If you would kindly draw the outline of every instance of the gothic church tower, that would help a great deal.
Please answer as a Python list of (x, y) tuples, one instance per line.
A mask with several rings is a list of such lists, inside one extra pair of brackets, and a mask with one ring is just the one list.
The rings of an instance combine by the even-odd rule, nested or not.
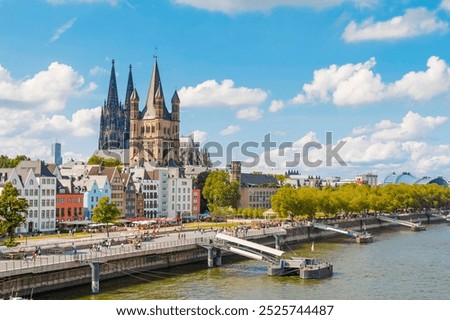
[(108, 96), (102, 108), (100, 122), (100, 128), (98, 150), (117, 149), (125, 149), (129, 147), (129, 125), (130, 111), (129, 100), (133, 87), (133, 83), (131, 69), (131, 65), (129, 75), (128, 84), (125, 102), (125, 109), (119, 101), (117, 88), (115, 68), (115, 64), (113, 59), (109, 85)]

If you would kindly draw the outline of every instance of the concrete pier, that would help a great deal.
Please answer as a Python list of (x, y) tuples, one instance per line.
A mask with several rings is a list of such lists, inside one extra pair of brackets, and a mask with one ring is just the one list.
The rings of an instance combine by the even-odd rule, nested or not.
[(91, 276), (91, 286), (92, 292), (93, 294), (97, 294), (99, 293), (100, 285), (100, 264), (97, 262), (93, 262), (89, 263), (90, 266), (92, 271)]

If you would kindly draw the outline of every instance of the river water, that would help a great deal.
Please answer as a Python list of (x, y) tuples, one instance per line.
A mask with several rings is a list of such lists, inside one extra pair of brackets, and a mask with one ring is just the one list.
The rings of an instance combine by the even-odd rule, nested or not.
[(334, 273), (331, 278), (322, 280), (306, 280), (295, 277), (271, 277), (266, 274), (267, 268), (262, 262), (228, 257), (223, 258), (224, 265), (218, 268), (206, 269), (206, 261), (201, 264), (173, 268), (168, 270), (140, 273), (100, 283), (100, 295), (90, 295), (90, 285), (83, 286), (35, 296), (34, 299), (96, 299), (119, 300), (162, 299), (168, 300), (197, 299), (231, 300), (236, 299), (271, 299), (282, 300), (286, 299), (341, 300), (430, 300), (450, 300), (450, 227), (446, 224), (428, 225), (426, 231), (412, 232), (407, 228), (385, 229), (374, 234), (374, 243), (357, 245), (351, 238), (339, 237), (314, 243), (314, 253), (310, 252), (311, 244), (303, 243), (295, 247), (285, 247), (284, 250), (291, 251), (293, 256), (311, 256), (334, 263)]

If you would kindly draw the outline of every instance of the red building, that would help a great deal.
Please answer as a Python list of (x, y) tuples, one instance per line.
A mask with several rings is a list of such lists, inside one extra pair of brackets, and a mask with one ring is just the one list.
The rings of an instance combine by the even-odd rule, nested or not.
[(57, 186), (56, 201), (56, 218), (57, 222), (84, 220), (84, 194), (78, 192), (79, 190), (73, 186), (72, 179), (66, 180), (58, 180)]
[(191, 215), (194, 216), (198, 216), (200, 212), (201, 194), (201, 190), (199, 189), (192, 189), (192, 196)]

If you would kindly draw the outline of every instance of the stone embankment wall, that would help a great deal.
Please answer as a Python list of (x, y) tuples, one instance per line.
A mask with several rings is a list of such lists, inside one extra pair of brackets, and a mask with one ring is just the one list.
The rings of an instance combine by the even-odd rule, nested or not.
[[(25, 273), (17, 271), (3, 272), (0, 278), (0, 295), (6, 297), (18, 293), (23, 296), (28, 296), (31, 292), (38, 293), (91, 283), (91, 268), (88, 263), (71, 261), (59, 266), (45, 266), (33, 268), (31, 272)], [(174, 266), (202, 262), (207, 266), (207, 250), (197, 244), (164, 248), (158, 251), (153, 250), (146, 252), (146, 250), (130, 252), (119, 256), (114, 260), (103, 261), (99, 258), (100, 266), (100, 280), (109, 279), (147, 270), (154, 270), (168, 268)], [(289, 244), (335, 237), (343, 235), (330, 231), (325, 231), (313, 228), (305, 224), (286, 227), (287, 235), (282, 237), (284, 243)], [(335, 227), (358, 231), (365, 229), (371, 232), (382, 232), (383, 228), (406, 228), (395, 224), (382, 222), (373, 217), (362, 218), (345, 220), (327, 220), (322, 222)], [(399, 216), (400, 219), (417, 222), (421, 221), (425, 223), (442, 223), (446, 220), (426, 216), (422, 214), (414, 214), (405, 216)], [(259, 235), (247, 238), (248, 240), (273, 247), (275, 240), (274, 235)]]

